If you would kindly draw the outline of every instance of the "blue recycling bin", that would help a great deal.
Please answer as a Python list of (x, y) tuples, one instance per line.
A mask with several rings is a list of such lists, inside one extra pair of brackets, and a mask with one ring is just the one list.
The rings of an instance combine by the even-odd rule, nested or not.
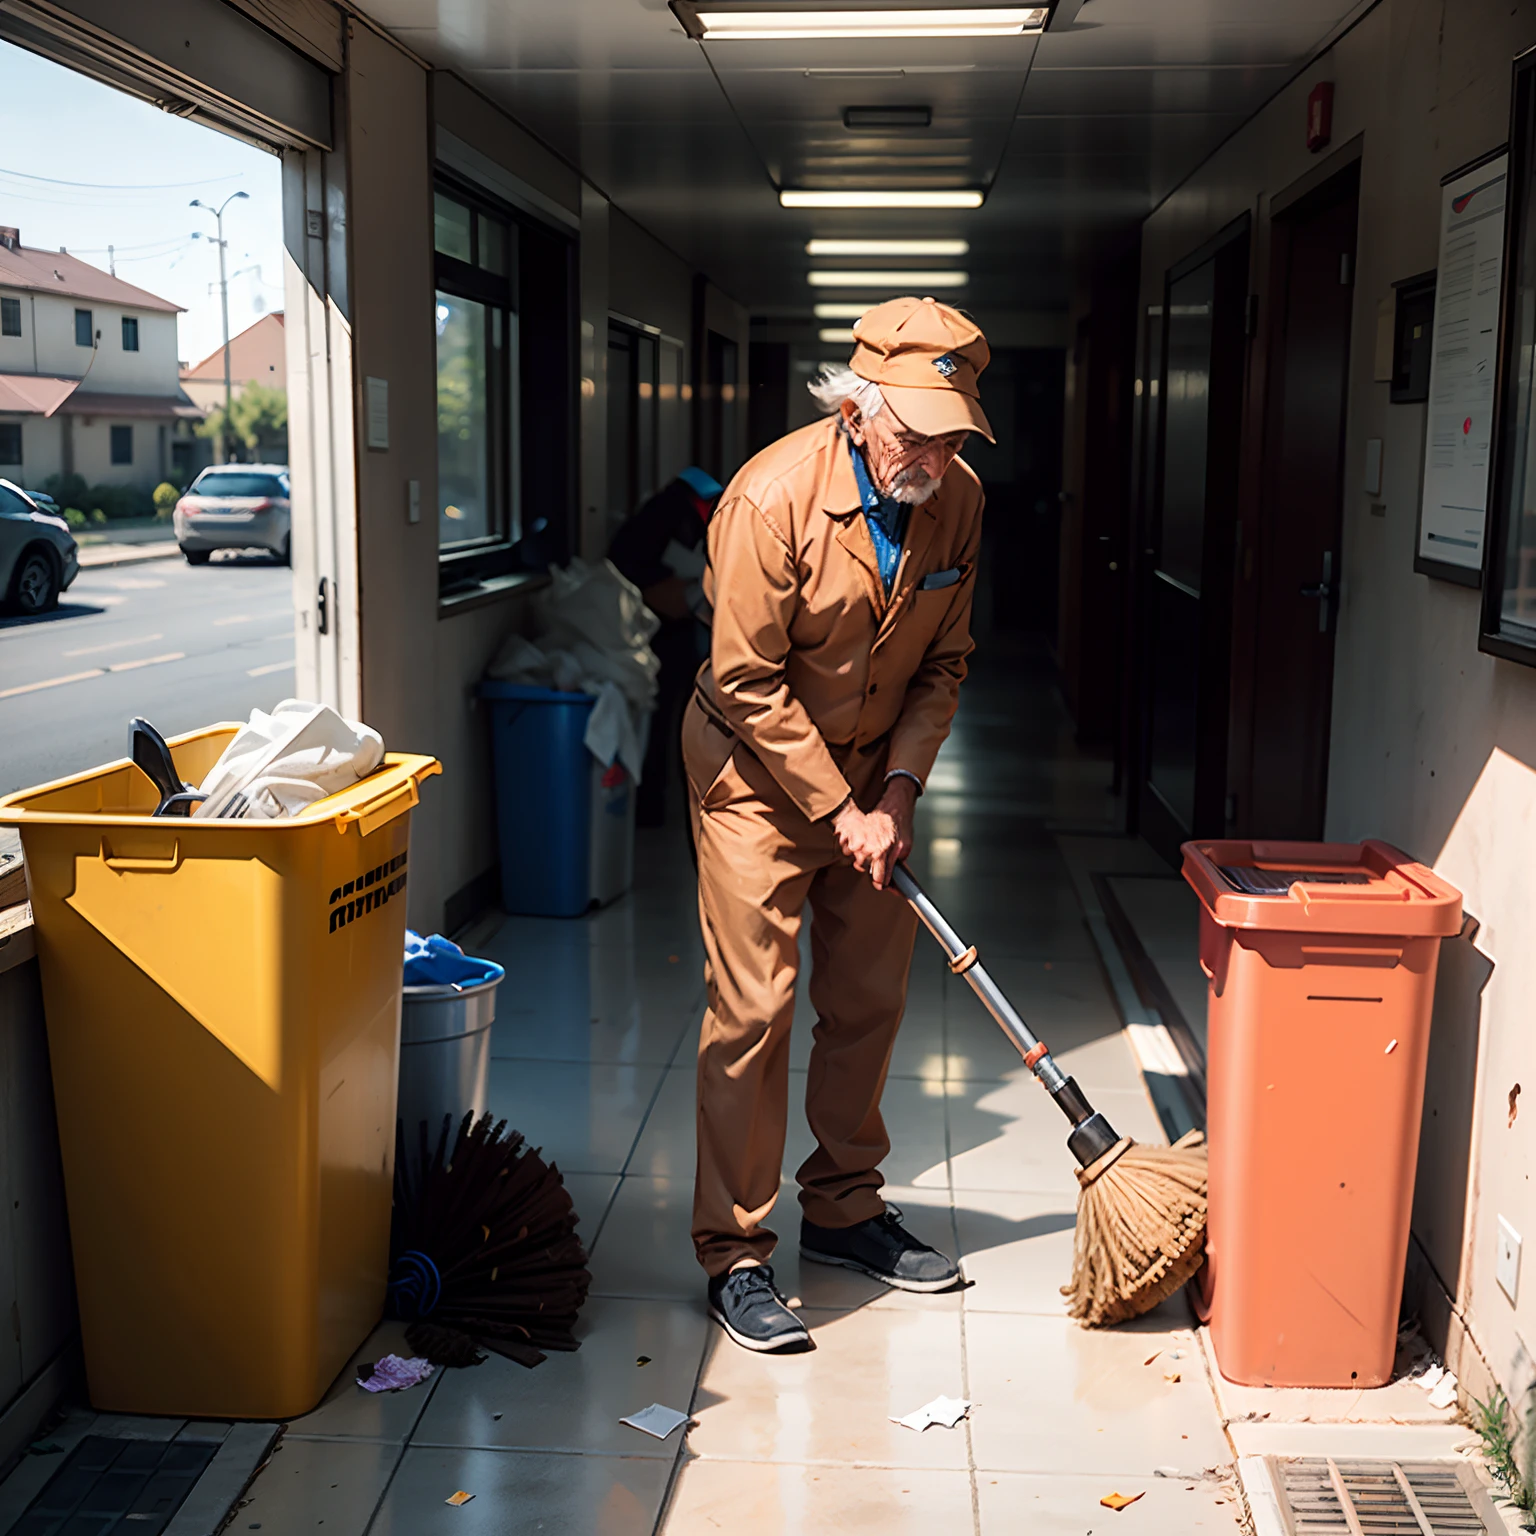
[(503, 907), (509, 914), (574, 917), (616, 898), (631, 887), (633, 870), (634, 784), (620, 763), (604, 767), (588, 751), (583, 741), (594, 699), (588, 695), (486, 679), (477, 690), (490, 712)]

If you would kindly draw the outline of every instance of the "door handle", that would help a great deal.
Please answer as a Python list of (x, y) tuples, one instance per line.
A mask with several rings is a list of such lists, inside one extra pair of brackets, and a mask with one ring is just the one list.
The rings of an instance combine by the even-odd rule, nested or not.
[(317, 593), (317, 633), (322, 636), (329, 634), (329, 583), (327, 577), (322, 576), (318, 582)]
[(1331, 551), (1324, 551), (1322, 558), (1322, 578), (1318, 583), (1302, 586), (1298, 592), (1303, 598), (1319, 600), (1319, 632), (1327, 632), (1331, 603), (1334, 599), (1335, 591), (1333, 584), (1333, 555)]

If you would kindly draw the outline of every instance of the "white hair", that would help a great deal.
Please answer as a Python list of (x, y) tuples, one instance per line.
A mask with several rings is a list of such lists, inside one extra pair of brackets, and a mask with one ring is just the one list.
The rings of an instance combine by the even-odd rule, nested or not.
[(820, 367), (818, 376), (807, 384), (807, 388), (820, 409), (828, 415), (838, 412), (844, 400), (851, 400), (864, 419), (875, 417), (885, 406), (884, 397), (878, 385), (859, 376), (846, 366), (824, 363)]

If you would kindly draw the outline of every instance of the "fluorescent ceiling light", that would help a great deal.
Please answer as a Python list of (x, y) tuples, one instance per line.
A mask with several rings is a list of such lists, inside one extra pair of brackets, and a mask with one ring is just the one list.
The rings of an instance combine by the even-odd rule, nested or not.
[(868, 303), (824, 302), (813, 305), (813, 313), (817, 320), (858, 320), (871, 307)]
[(805, 244), (806, 254), (815, 257), (901, 257), (914, 256), (963, 257), (969, 253), (969, 242), (963, 239), (897, 239), (893, 240), (829, 239), (812, 239)]
[(853, 343), (855, 339), (853, 329), (831, 328), (824, 328), (818, 331), (818, 340), (823, 343)]
[(961, 271), (883, 271), (861, 270), (855, 271), (813, 270), (807, 273), (808, 283), (814, 287), (890, 289), (908, 289), (925, 292), (935, 289), (963, 288), (968, 285), (968, 273)]
[(942, 8), (863, 10), (820, 8), (794, 9), (756, 7), (744, 9), (701, 8), (692, 10), (701, 36), (705, 41), (750, 40), (995, 37), (1041, 31), (1048, 17), (1048, 7), (988, 6), (959, 9)]
[(781, 205), (786, 208), (867, 208), (934, 209), (976, 208), (981, 206), (985, 195), (977, 189), (896, 191), (892, 190), (861, 190), (847, 191), (784, 189), (779, 194)]

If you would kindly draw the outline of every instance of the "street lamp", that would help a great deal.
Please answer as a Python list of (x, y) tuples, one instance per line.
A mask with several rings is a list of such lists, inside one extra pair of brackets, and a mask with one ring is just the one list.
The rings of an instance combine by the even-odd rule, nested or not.
[(235, 191), (216, 208), (197, 199), (192, 200), (188, 207), (201, 208), (214, 214), (218, 232), (216, 238), (200, 231), (193, 232), (192, 238), (208, 240), (218, 245), (223, 337), (224, 385), (224, 430), (220, 435), (221, 456), (226, 448), (224, 439), (229, 430), (232, 398), (228, 293), (228, 281), (226, 275), (226, 256), (227, 242), (223, 235), (222, 221), (225, 210), (233, 200), (249, 198), (246, 191)]

